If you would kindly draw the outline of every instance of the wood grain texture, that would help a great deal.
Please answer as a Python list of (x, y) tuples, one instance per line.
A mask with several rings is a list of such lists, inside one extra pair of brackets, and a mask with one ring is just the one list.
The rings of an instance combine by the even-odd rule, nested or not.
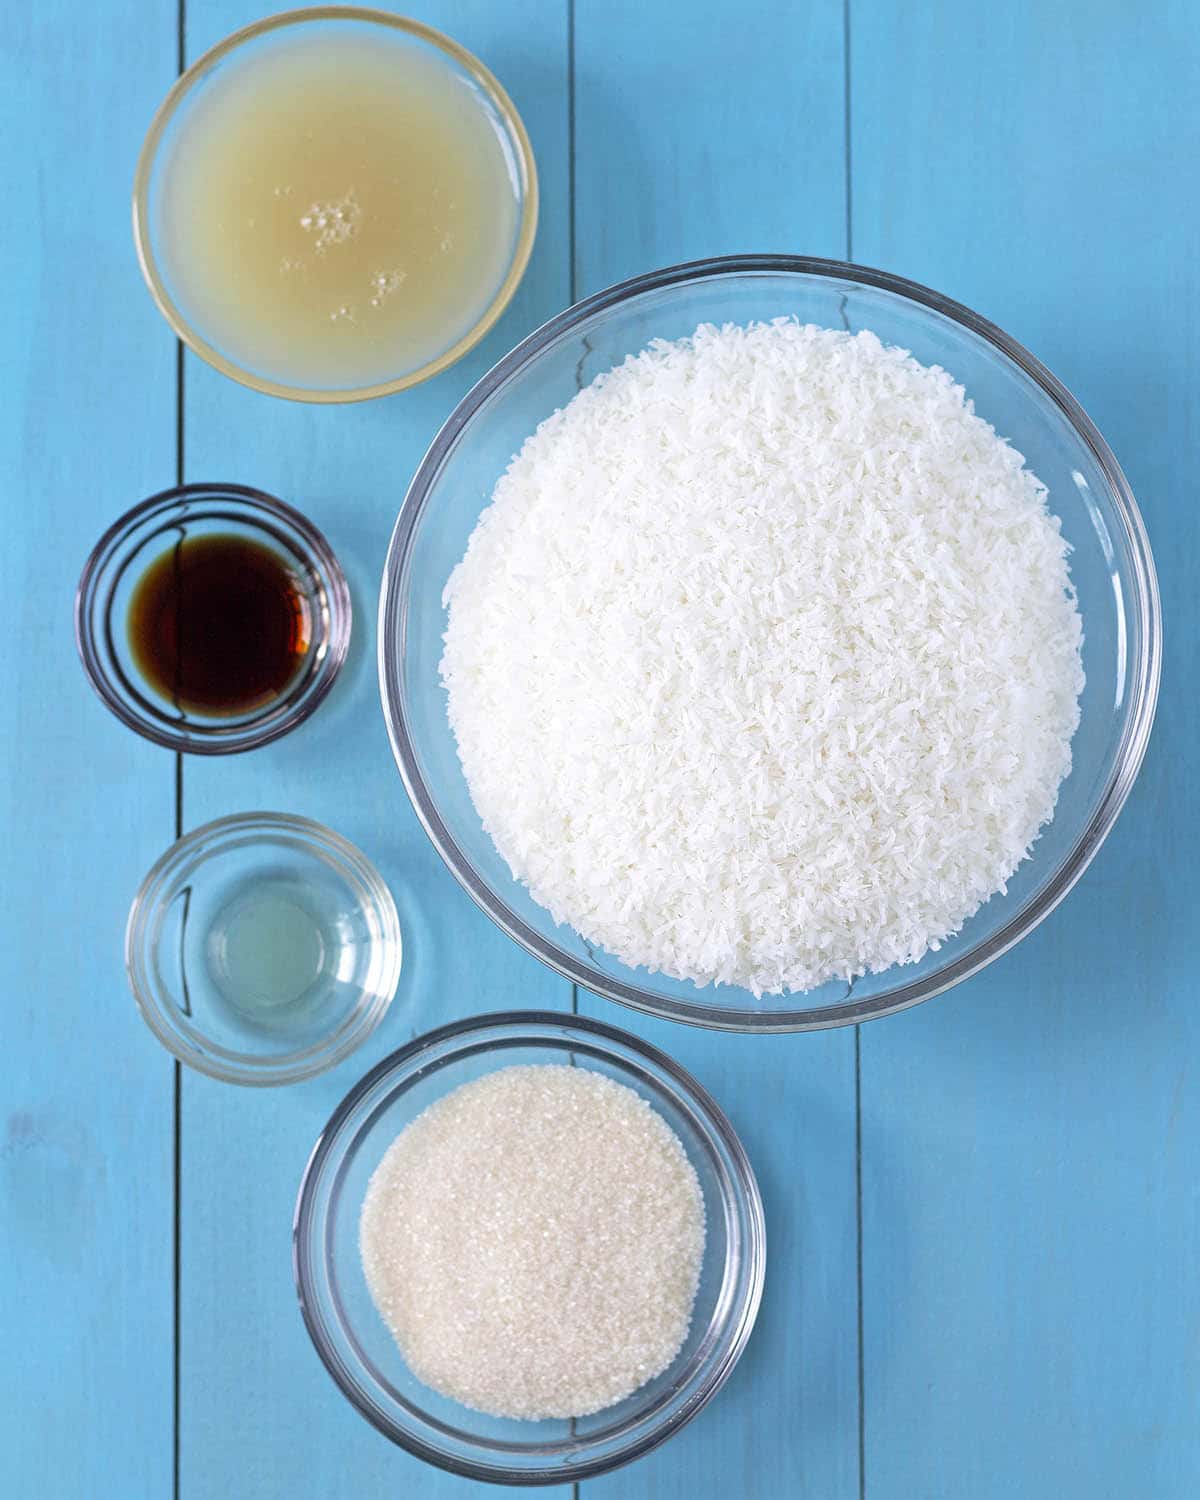
[(1145, 770), (1113, 835), (1069, 901), (1015, 952), (956, 992), (862, 1032), (866, 1493), (876, 1498), (1035, 1495), (1181, 1500), (1200, 1491), (1197, 1264), (1200, 1233), (1195, 1167), (1200, 1139), (1194, 854), (1199, 828), (1192, 765), (1197, 737), (1195, 595), (1197, 520), (1191, 473), (1199, 394), (1196, 202), (1190, 188), (1200, 147), (1200, 15), (1187, 3), (976, 6), (854, 0), (851, 31), (854, 257), (923, 280), (979, 309), (1021, 339), (1073, 389), (1112, 444), (1141, 501), (1159, 566), (1168, 635), (1159, 717)]
[[(185, 1074), (182, 1087), (179, 1491), (184, 1500), (491, 1494), (418, 1465), (373, 1432), (341, 1399), (307, 1343), (291, 1289), (289, 1227), (307, 1150), (337, 1099), (372, 1062), (422, 1029), (467, 1012), (513, 1005), (569, 1006), (571, 990), (489, 925), (444, 870), (408, 807), (379, 716), (374, 659), (375, 603), (386, 540), (415, 462), (455, 401), (496, 356), (573, 296), (651, 267), (708, 254), (771, 248), (853, 258), (922, 279), (999, 321), (1067, 381), (1113, 444), (1143, 505), (1159, 564), (1168, 630), (1162, 706), (1146, 769), (1116, 830), (1076, 892), (1022, 947), (949, 996), (861, 1031), (864, 1469), (860, 1474), (854, 1033), (736, 1039), (648, 1021), (583, 994), (579, 1008), (645, 1035), (688, 1066), (725, 1106), (755, 1161), (768, 1211), (769, 1279), (759, 1327), (730, 1385), (683, 1434), (645, 1461), (582, 1488), (599, 1500), (790, 1500), (1191, 1499), (1200, 1489), (1199, 1230), (1195, 863), (1200, 810), (1188, 769), (1197, 743), (1196, 518), (1188, 461), (1200, 432), (1200, 300), (1193, 182), (1200, 153), (1200, 19), (1191, 0), (1016, 0), (1004, 7), (874, 0), (646, 5), (629, 0), (429, 0), (413, 10), (479, 52), (511, 90), (534, 138), (544, 196), (537, 251), (516, 302), (479, 351), (431, 384), (383, 402), (324, 410), (261, 398), (186, 360), (186, 477), (244, 480), (293, 500), (327, 532), (349, 575), (356, 613), (351, 659), (331, 699), (295, 735), (250, 756), (186, 764), (184, 826), (253, 806), (289, 809), (328, 821), (374, 858), (398, 897), (407, 943), (400, 993), (379, 1034), (336, 1072), (297, 1088), (251, 1093)], [(0, 22), (0, 146), (14, 214), (0, 240), (0, 461), (8, 526), (0, 574), (19, 615), (3, 665), (4, 952), (10, 989), (0, 1016), (0, 1320), (9, 1353), (0, 1400), (0, 1492), (23, 1497), (173, 1500), (172, 1065), (136, 1017), (120, 965), (120, 933), (133, 888), (173, 833), (173, 761), (116, 725), (84, 685), (70, 639), (70, 599), (88, 545), (123, 508), (175, 476), (174, 344), (139, 281), (128, 232), (128, 190), (140, 137), (176, 69), (176, 0), (110, 0), (96, 8), (45, 0)], [(264, 11), (250, 0), (188, 0), (188, 57)]]
[(7, 11), (0, 25), (0, 170), (5, 186), (5, 225), (0, 238), (0, 483), (5, 524), (0, 586), (10, 614), (0, 667), (3, 908), (0, 919), (6, 990), (0, 1016), (0, 1322), (5, 1352), (0, 1387), (0, 1490), (15, 1497), (170, 1496), (172, 1456), (172, 1065), (139, 1019), (123, 975), (120, 944), (125, 915), (141, 875), (173, 835), (173, 760), (120, 728), (87, 687), (72, 641), (71, 600), (88, 548), (120, 512), (171, 478), (174, 463), (172, 348), (139, 281), (128, 226), (133, 161), (153, 109), (175, 70), (174, 9), (118, 0), (96, 11), (50, 1)]
[[(326, 532), (349, 577), (355, 614), (350, 658), (328, 702), (294, 734), (249, 756), (186, 763), (184, 783), (185, 827), (237, 810), (268, 806), (316, 817), (354, 841), (375, 861), (398, 901), (406, 950), (398, 995), (376, 1036), (336, 1070), (303, 1086), (260, 1092), (231, 1089), (188, 1075), (183, 1096), (181, 1496), (198, 1500), (221, 1494), (323, 1500), (400, 1492), (450, 1496), (487, 1490), (433, 1471), (394, 1447), (353, 1412), (318, 1361), (300, 1320), (291, 1278), (289, 1225), (306, 1156), (336, 1102), (374, 1062), (421, 1031), (469, 1013), (513, 1007), (570, 1008), (571, 988), (517, 948), (477, 910), (445, 869), (411, 810), (389, 748), (379, 703), (375, 646), (379, 579), (390, 532), (415, 466), (444, 419), (473, 382), (520, 337), (567, 302), (567, 11), (558, 0), (525, 6), (522, 20), (485, 0), (438, 0), (412, 7), (412, 14), (448, 31), (491, 66), (509, 90), (531, 133), (539, 167), (542, 209), (535, 256), (516, 300), (484, 343), (465, 360), (424, 386), (385, 400), (344, 407), (315, 408), (257, 396), (189, 357), (186, 374), (186, 465), (189, 479), (231, 478), (259, 486), (296, 504)], [(190, 58), (262, 11), (251, 0), (189, 0), (187, 48)]]
[(845, 254), (845, 167), (843, 15), (841, 0), (813, 0), (799, 7), (786, 0), (761, 0), (743, 9), (712, 0), (686, 5), (650, 5), (634, 0), (575, 0), (575, 256), (579, 296), (652, 268), (710, 255), (770, 251), (836, 256)]
[[(575, 232), (577, 283), (581, 295), (628, 275), (706, 255), (751, 250), (783, 250), (841, 257), (846, 250), (842, 7), (840, 3), (756, 5), (751, 13), (710, 0), (684, 8), (649, 6), (630, 0), (578, 0), (575, 24)], [(652, 1021), (583, 994), (580, 1009), (646, 1036), (690, 1068), (729, 1112), (759, 1175), (767, 1216), (768, 1268), (763, 1307), (750, 1345), (728, 1386), (684, 1432), (646, 1460), (582, 1487), (596, 1497), (813, 1497), (848, 1500), (858, 1496), (858, 1430), (854, 1039), (852, 1031), (799, 1037), (733, 1037)]]

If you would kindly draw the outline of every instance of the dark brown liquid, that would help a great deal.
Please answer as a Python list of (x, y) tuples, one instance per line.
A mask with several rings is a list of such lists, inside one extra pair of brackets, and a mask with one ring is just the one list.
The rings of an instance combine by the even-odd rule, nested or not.
[(237, 535), (211, 534), (184, 538), (153, 562), (135, 587), (128, 618), (130, 643), (137, 666), (149, 683), (181, 709), (217, 716), (244, 713), (285, 692), (309, 648), (309, 613), (304, 592), (284, 559), (266, 546)]

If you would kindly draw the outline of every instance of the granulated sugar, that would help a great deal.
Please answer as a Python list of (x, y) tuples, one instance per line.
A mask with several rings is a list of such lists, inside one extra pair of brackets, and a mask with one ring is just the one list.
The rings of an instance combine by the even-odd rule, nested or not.
[(1053, 812), (1079, 717), (1081, 623), (1067, 569), (1067, 547), (1042, 485), (948, 375), (865, 332), (854, 335), (782, 321), (768, 325), (701, 327), (691, 339), (657, 343), (587, 387), (537, 429), (503, 475), (444, 593), (449, 612), (442, 665), (449, 716), (473, 802), (500, 855), (552, 916), (627, 963), (698, 983), (727, 982), (759, 994), (800, 990), (917, 960), (942, 942), (1008, 881)]
[(581, 1417), (619, 1401), (669, 1366), (683, 1345), (698, 1284), (705, 1234), (700, 1184), (679, 1140), (660, 1115), (631, 1089), (586, 1068), (543, 1065), (506, 1067), (456, 1089), (427, 1108), (399, 1134), (372, 1177), (362, 1209), (360, 1240), (364, 1270), (372, 1296), (414, 1375), (436, 1390), (486, 1414), (525, 1419)]

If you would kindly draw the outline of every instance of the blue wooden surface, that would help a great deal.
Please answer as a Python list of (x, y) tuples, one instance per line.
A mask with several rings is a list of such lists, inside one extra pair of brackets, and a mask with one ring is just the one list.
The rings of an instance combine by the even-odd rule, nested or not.
[(862, 1034), (866, 1491), (891, 1495), (1178, 1497), (1200, 1494), (1200, 1303), (1195, 1282), (1200, 1238), (1196, 875), (1197, 512), (1193, 474), (1200, 392), (1197, 206), (1189, 187), (1200, 149), (1200, 9), (1174, 0), (1138, 6), (1106, 0), (1066, 7), (1016, 0), (1002, 6), (908, 5), (896, 0), (852, 21), (852, 230), (854, 255), (929, 282), (1000, 322), (1062, 377), (1108, 436), (1140, 500), (1156, 553), (1166, 622), (1166, 655), (1158, 721), (1144, 772), (1111, 838), (1066, 905), (1012, 954), (962, 989)]
[(174, 825), (173, 760), (132, 737), (92, 699), (80, 672), (70, 630), (73, 589), (90, 546), (130, 499), (170, 483), (174, 464), (174, 354), (129, 255), (129, 171), (150, 113), (175, 72), (175, 26), (166, 8), (119, 0), (95, 9), (49, 0), (37, 7), (6, 8), (0, 22), (0, 172), (5, 200), (0, 245), (0, 494), (4, 520), (0, 592), (10, 612), (0, 659), (2, 861), (0, 1053), (0, 1492), (7, 1496), (167, 1496), (172, 1480), (172, 1340), (173, 1068), (132, 1007), (119, 962), (124, 914), (144, 867), (170, 839)]
[[(186, 358), (182, 402), (185, 477), (244, 480), (288, 497), (324, 527), (348, 571), (357, 615), (351, 660), (329, 703), (297, 733), (250, 756), (185, 763), (181, 824), (257, 806), (320, 817), (363, 846), (393, 885), (406, 929), (405, 969), (396, 1003), (371, 1045), (332, 1074), (288, 1091), (241, 1092), (186, 1073), (179, 1081), (135, 1015), (119, 965), (121, 921), (138, 879), (175, 827), (174, 762), (123, 731), (87, 693), (69, 641), (70, 597), (86, 548), (124, 506), (175, 478), (175, 348), (136, 276), (126, 197), (139, 139), (177, 64), (177, 0), (43, 1), (0, 19), (0, 142), (9, 201), (0, 247), (0, 447), (7, 528), (0, 569), (16, 622), (2, 666), (6, 1001), (0, 1014), (0, 1321), (7, 1355), (0, 1406), (0, 1493), (23, 1497), (342, 1497), (484, 1493), (409, 1460), (349, 1411), (314, 1357), (295, 1310), (289, 1263), (290, 1206), (309, 1145), (335, 1101), (370, 1062), (421, 1029), (459, 1014), (511, 1004), (571, 1007), (572, 992), (481, 918), (440, 865), (407, 807), (380, 722), (374, 678), (374, 602), (386, 539), (413, 466), (444, 415), (489, 362), (571, 297), (650, 266), (697, 255), (768, 248), (855, 258), (925, 280), (998, 320), (1064, 377), (1110, 438), (1138, 493), (1156, 546), (1168, 625), (1162, 707), (1146, 770), (1115, 833), (1069, 902), (1015, 952), (952, 994), (860, 1032), (736, 1039), (649, 1022), (582, 994), (578, 1006), (654, 1038), (696, 1072), (727, 1105), (758, 1167), (768, 1214), (770, 1274), (760, 1324), (742, 1365), (710, 1410), (650, 1459), (582, 1488), (606, 1497), (1053, 1497), (1190, 1499), (1200, 1491), (1200, 1338), (1195, 879), (1196, 517), (1189, 462), (1198, 429), (1200, 12), (1183, 0), (1014, 0), (1004, 6), (898, 0), (648, 4), (643, 0), (431, 0), (412, 9), (478, 51), (508, 85), (532, 133), (544, 194), (538, 249), (517, 301), (478, 352), (431, 384), (385, 402), (323, 410), (259, 398)], [(189, 58), (260, 11), (245, 0), (187, 0), (184, 45)]]

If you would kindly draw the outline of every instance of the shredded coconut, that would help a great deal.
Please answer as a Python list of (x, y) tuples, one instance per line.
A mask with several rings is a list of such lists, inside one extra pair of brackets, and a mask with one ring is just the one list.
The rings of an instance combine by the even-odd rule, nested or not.
[(612, 1405), (667, 1368), (684, 1344), (698, 1283), (705, 1236), (703, 1199), (698, 1179), (676, 1134), (636, 1092), (593, 1070), (537, 1064), (504, 1068), (458, 1088), (431, 1105), (399, 1134), (371, 1179), (362, 1210), (360, 1244), (370, 1292), (414, 1375), (439, 1392), (491, 1415), (524, 1419), (580, 1417)]
[(555, 918), (633, 967), (765, 993), (796, 991), (917, 960), (944, 940), (1008, 881), (1053, 811), (1080, 713), (1082, 631), (1058, 520), (1047, 511), (1047, 491), (947, 374), (878, 339), (784, 321), (698, 329), (690, 339), (656, 343), (599, 378), (541, 424), (509, 465), (444, 591), (449, 613), (441, 668), (451, 724), (475, 808), (509, 868)]

